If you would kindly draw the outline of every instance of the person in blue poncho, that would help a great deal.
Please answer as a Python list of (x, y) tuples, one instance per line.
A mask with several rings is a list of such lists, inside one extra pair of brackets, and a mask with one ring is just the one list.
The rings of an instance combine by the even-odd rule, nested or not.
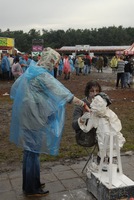
[(4, 53), (3, 56), (1, 63), (1, 66), (3, 78), (4, 79), (9, 81), (10, 77), (10, 63), (7, 56), (7, 53)]
[(67, 88), (51, 75), (54, 66), (59, 62), (60, 58), (60, 54), (54, 50), (48, 47), (43, 50), (42, 55), (38, 63), (34, 63), (34, 61), (32, 61), (29, 67), (15, 82), (12, 86), (10, 96), (14, 101), (12, 110), (12, 114), (10, 132), (10, 141), (15, 143), (18, 146), (22, 147), (24, 151), (23, 156), (23, 190), (26, 195), (31, 196), (46, 196), (49, 192), (48, 190), (44, 190), (41, 188), (45, 185), (40, 182), (40, 168), (39, 157), (40, 153), (43, 153), (51, 155), (58, 155), (59, 150), (60, 142), (62, 135), (64, 125), (65, 115), (65, 109), (66, 103), (73, 103), (80, 106), (84, 107), (86, 111), (90, 111), (89, 110), (88, 106), (82, 101), (73, 95)]

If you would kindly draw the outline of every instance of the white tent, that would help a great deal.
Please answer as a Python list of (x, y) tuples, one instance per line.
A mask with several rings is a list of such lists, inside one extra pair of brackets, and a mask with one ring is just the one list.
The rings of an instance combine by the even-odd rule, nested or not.
[(21, 54), (23, 52), (21, 52), (16, 48), (13, 49), (18, 53)]
[(130, 47), (124, 50), (124, 54), (127, 55), (134, 55), (134, 42)]

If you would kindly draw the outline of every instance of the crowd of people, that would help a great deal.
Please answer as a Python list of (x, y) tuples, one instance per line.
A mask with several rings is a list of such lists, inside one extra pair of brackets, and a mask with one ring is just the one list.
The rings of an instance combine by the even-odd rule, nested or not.
[(29, 66), (32, 59), (32, 57), (27, 55), (28, 54), (14, 55), (13, 57), (13, 55), (6, 52), (5, 52), (1, 54), (0, 71), (0, 79), (3, 80), (16, 80), (19, 76), (23, 74)]
[[(56, 78), (62, 75), (65, 80), (69, 80), (71, 77), (72, 73), (76, 75), (76, 76), (80, 76), (81, 74), (86, 75), (90, 74), (93, 67), (94, 68), (95, 68), (98, 73), (100, 72), (102, 73), (104, 68), (109, 67), (111, 67), (112, 71), (117, 74), (116, 87), (117, 89), (121, 84), (121, 88), (126, 88), (131, 86), (131, 82), (134, 70), (134, 61), (133, 57), (121, 55), (121, 56), (116, 55), (111, 58), (106, 57), (108, 56), (102, 55), (92, 57), (87, 53), (83, 54), (77, 55), (75, 57), (70, 55), (62, 55), (59, 61), (54, 67), (53, 71), (51, 71), (52, 75)], [(40, 54), (35, 58), (28, 54), (21, 54), (13, 56), (12, 54), (7, 53), (3, 53), (2, 55), (1, 53), (0, 72), (0, 79), (3, 80), (15, 80), (26, 71), (30, 64), (33, 59), (35, 62), (39, 62), (41, 56)]]
[(124, 55), (118, 56), (116, 55), (115, 57), (114, 55), (110, 62), (110, 66), (112, 69), (113, 73), (116, 73), (117, 74), (116, 85), (116, 89), (118, 89), (120, 85), (122, 89), (129, 87), (130, 89), (131, 85), (134, 71), (134, 60), (132, 56), (122, 56)]

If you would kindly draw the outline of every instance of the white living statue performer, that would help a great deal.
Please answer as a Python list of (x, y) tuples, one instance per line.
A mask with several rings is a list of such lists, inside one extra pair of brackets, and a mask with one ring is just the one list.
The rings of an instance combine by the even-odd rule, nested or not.
[[(82, 117), (78, 119), (78, 122), (80, 127), (85, 133), (92, 129), (93, 127), (96, 128), (96, 131), (99, 149), (99, 156), (102, 157), (102, 153), (104, 148), (104, 142), (105, 136), (112, 134), (113, 134), (113, 136), (117, 135), (119, 146), (121, 148), (122, 148), (125, 142), (125, 139), (120, 131), (121, 131), (122, 127), (121, 122), (118, 117), (109, 107), (109, 106), (111, 103), (111, 102), (107, 94), (100, 92), (100, 93), (96, 95), (92, 101), (91, 105), (90, 103), (91, 111), (89, 112), (85, 112)], [(116, 157), (117, 155), (115, 146), (116, 144), (114, 140), (113, 147), (113, 157)], [(109, 156), (110, 148), (109, 144), (108, 143), (105, 156)]]

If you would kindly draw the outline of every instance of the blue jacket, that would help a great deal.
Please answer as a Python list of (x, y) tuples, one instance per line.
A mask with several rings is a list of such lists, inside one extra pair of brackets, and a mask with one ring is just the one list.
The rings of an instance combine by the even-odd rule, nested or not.
[(10, 71), (10, 63), (7, 57), (8, 56), (4, 56), (2, 59), (1, 66), (2, 72), (5, 72)]

